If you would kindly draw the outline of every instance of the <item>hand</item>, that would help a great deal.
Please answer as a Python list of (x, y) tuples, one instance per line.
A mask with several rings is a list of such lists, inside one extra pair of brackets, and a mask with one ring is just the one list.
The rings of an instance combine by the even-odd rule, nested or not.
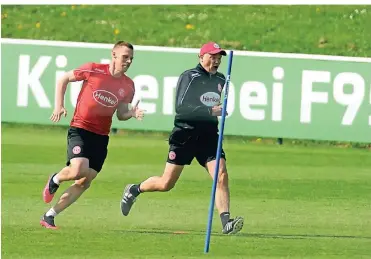
[(134, 107), (131, 109), (132, 117), (136, 118), (137, 120), (141, 120), (143, 119), (145, 110), (143, 110), (138, 107), (140, 100), (138, 100)]
[(67, 115), (67, 110), (62, 106), (63, 107), (55, 108), (54, 110), (51, 116), (50, 115), (50, 120), (54, 122), (58, 122), (63, 114), (64, 117), (68, 116)]
[[(220, 116), (222, 115), (222, 111), (223, 107), (222, 104), (218, 104), (218, 105), (212, 107), (212, 116)], [(227, 115), (228, 115), (227, 111), (226, 114)]]

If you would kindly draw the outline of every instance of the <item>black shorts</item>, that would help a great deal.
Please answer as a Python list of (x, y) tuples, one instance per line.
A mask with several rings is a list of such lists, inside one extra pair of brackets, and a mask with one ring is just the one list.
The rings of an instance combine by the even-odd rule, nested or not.
[[(190, 165), (195, 157), (201, 166), (205, 167), (207, 163), (216, 159), (216, 155), (218, 143), (219, 134), (217, 132), (197, 133), (191, 130), (186, 130), (175, 127), (169, 137), (169, 151), (167, 159), (168, 163), (179, 165)], [(223, 149), (221, 151), (221, 158), (226, 159), (225, 153)]]
[(98, 172), (100, 172), (103, 166), (105, 160), (107, 156), (108, 148), (109, 136), (105, 135), (100, 135), (86, 130), (81, 128), (70, 127), (68, 131), (67, 140), (67, 161), (66, 165), (69, 166), (71, 159), (80, 157), (89, 159), (89, 167), (93, 169)]

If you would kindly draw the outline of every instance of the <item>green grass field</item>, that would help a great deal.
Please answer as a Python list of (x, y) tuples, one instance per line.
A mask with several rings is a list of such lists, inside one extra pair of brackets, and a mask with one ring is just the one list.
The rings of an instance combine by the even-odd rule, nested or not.
[[(232, 199), (231, 210), (233, 215), (243, 215), (246, 219), (244, 230), (237, 236), (221, 236), (219, 216), (215, 213), (210, 254), (204, 256), (203, 251), (211, 185), (211, 181), (205, 172), (195, 163), (186, 169), (175, 189), (168, 193), (150, 193), (141, 196), (129, 217), (122, 217), (119, 204), (124, 185), (131, 182), (138, 182), (154, 174), (161, 174), (167, 153), (167, 143), (165, 138), (158, 136), (147, 137), (114, 135), (111, 139), (108, 158), (104, 169), (84, 196), (75, 204), (56, 218), (56, 223), (62, 228), (57, 231), (44, 229), (39, 224), (40, 217), (50, 206), (43, 203), (41, 193), (48, 175), (62, 167), (65, 160), (65, 130), (58, 129), (9, 126), (2, 124), (2, 258), (56, 258), (64, 259), (99, 258), (266, 258), (371, 258), (371, 214), (370, 205), (371, 167), (370, 152), (365, 150), (322, 147), (282, 146), (254, 143), (243, 144), (238, 141), (226, 140), (224, 147), (227, 153)], [(61, 190), (69, 185), (64, 183)], [(179, 230), (186, 234), (176, 234)]]
[(193, 47), (199, 48), (205, 41), (214, 40), (226, 48), (241, 50), (320, 54), (367, 57), (371, 56), (371, 36), (369, 29), (371, 22), (371, 5), (365, 6), (247, 6), (129, 6), (69, 6), (43, 6), (31, 5), (29, 6), (2, 6), (2, 37), (53, 40), (111, 43), (119, 39), (126, 40), (138, 45)]

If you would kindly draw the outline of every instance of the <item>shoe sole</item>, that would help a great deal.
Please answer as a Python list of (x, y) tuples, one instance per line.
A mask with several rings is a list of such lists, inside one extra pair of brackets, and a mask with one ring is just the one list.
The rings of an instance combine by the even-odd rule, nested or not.
[(232, 231), (229, 233), (228, 234), (228, 235), (232, 235), (237, 233), (242, 230), (242, 229), (244, 225), (244, 219), (242, 217), (238, 217), (238, 219), (234, 226)]
[(58, 229), (58, 227), (54, 226), (51, 225), (46, 222), (47, 221), (41, 220), (40, 222), (41, 226), (46, 227), (44, 228), (56, 230)]
[(123, 194), (120, 204), (121, 211), (124, 216), (128, 216), (129, 213), (131, 208), (130, 207), (128, 211), (126, 211), (124, 209), (124, 205), (123, 201), (122, 201), (125, 195), (125, 193), (129, 191), (130, 189), (134, 184), (127, 184), (125, 188)]
[(50, 194), (49, 189), (49, 183), (51, 179), (53, 176), (52, 174), (48, 179), (48, 180), (44, 188), (43, 193), (43, 199), (45, 203), (49, 203), (53, 200), (54, 196), (54, 194)]

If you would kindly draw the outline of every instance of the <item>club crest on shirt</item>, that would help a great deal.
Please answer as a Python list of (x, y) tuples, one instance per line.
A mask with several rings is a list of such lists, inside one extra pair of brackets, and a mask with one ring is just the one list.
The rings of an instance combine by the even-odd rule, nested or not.
[(218, 87), (218, 91), (221, 92), (222, 92), (222, 88), (223, 89), (221, 84), (219, 82)]
[(118, 92), (121, 97), (124, 97), (125, 92), (123, 88), (120, 88)]

